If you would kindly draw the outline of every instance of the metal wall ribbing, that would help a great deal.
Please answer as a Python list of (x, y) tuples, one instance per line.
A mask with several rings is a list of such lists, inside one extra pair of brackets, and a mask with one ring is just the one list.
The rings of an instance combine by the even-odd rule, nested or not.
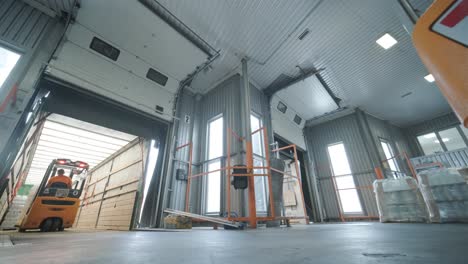
[[(188, 143), (192, 141), (193, 129), (195, 121), (195, 116), (196, 96), (189, 91), (185, 90), (182, 94), (180, 101), (178, 112), (179, 114), (179, 119), (175, 121), (178, 122), (177, 140), (175, 144), (177, 147)], [(184, 169), (187, 173), (188, 169), (188, 164), (185, 162), (189, 160), (189, 148), (185, 147), (175, 152), (175, 157), (173, 171), (169, 180), (169, 207), (178, 210), (183, 210), (185, 205), (185, 199), (186, 181), (176, 180), (176, 169)], [(186, 115), (190, 119), (186, 121)], [(176, 194), (178, 195), (172, 195), (172, 193)]]
[[(339, 216), (339, 208), (336, 195), (331, 178), (332, 174), (330, 161), (328, 156), (327, 149), (330, 144), (341, 142), (344, 144), (353, 174), (356, 186), (370, 186), (376, 178), (373, 165), (370, 148), (371, 144), (363, 135), (363, 129), (367, 129), (359, 122), (357, 112), (349, 115), (324, 123), (311, 127), (306, 127), (304, 131), (308, 147), (310, 157), (313, 162), (315, 175), (311, 175), (311, 177), (316, 177), (325, 220), (326, 219), (337, 219)], [(369, 126), (368, 130), (378, 149), (379, 160), (385, 159), (385, 155), (380, 145), (379, 138), (387, 139), (392, 145), (395, 151), (399, 153), (405, 151), (409, 151), (408, 143), (401, 129), (377, 118), (365, 114), (365, 118)], [(358, 190), (361, 199), (361, 203), (365, 214), (374, 216), (378, 215), (378, 210), (376, 205), (373, 191), (370, 189)]]
[(398, 127), (387, 122), (370, 115), (366, 115), (369, 125), (371, 132), (374, 136), (374, 139), (378, 147), (379, 153), (381, 159), (385, 159), (386, 157), (381, 146), (380, 139), (387, 140), (391, 145), (395, 155), (401, 153), (405, 152), (411, 155), (411, 151), (402, 129)]
[(453, 112), (447, 114), (428, 120), (409, 127), (405, 128), (405, 130), (408, 134), (415, 135), (419, 135), (427, 133), (432, 132), (436, 130), (449, 127), (455, 125), (460, 124), (460, 122), (456, 116)]
[[(0, 133), (5, 136), (0, 137), (0, 153), (7, 141), (9, 135), (18, 121), (21, 112), (29, 99), (33, 89), (32, 81), (37, 78), (34, 65), (31, 65), (34, 59), (36, 51), (42, 38), (52, 25), (53, 20), (39, 11), (33, 8), (21, 1), (11, 0), (0, 0), (0, 46), (21, 54), (21, 57), (7, 79), (0, 88), (0, 105), (4, 102), (10, 93), (17, 87), (16, 94), (16, 104), (7, 106), (0, 116)], [(24, 79), (25, 86), (20, 82)], [(43, 67), (44, 63), (43, 61), (39, 67)]]
[[(355, 113), (347, 116), (325, 123), (312, 127), (306, 128), (304, 132), (307, 139), (309, 155), (313, 155), (313, 159), (315, 164), (318, 187), (325, 219), (335, 219), (339, 218), (339, 207), (332, 179), (331, 165), (328, 157), (327, 148), (330, 144), (341, 142), (344, 144), (356, 184), (359, 185), (369, 177), (368, 174), (371, 170), (372, 163), (369, 159), (360, 131), (359, 125)], [(364, 196), (363, 206), (372, 203), (367, 201), (371, 195), (366, 193)], [(376, 206), (370, 206), (371, 209)]]
[(0, 0), (0, 37), (15, 48), (23, 51), (33, 49), (38, 45), (39, 41), (51, 20), (51, 18), (39, 11), (21, 1), (13, 0)]
[[(192, 141), (194, 145), (193, 152), (193, 174), (206, 170), (207, 142), (207, 126), (209, 121), (218, 116), (222, 115), (224, 119), (224, 129), (225, 133), (224, 148), (224, 156), (222, 159), (222, 166), (226, 165), (227, 146), (226, 135), (227, 127), (239, 134), (241, 129), (240, 104), (240, 94), (241, 76), (237, 74), (229, 78), (207, 93), (203, 95), (195, 95), (187, 91), (182, 95), (179, 113), (180, 123), (177, 138), (177, 145), (181, 145), (186, 143)], [(269, 112), (269, 102), (267, 97), (258, 89), (251, 85), (251, 97), (252, 111), (262, 116), (264, 127), (265, 125), (270, 132), (271, 128), (271, 120)], [(175, 165), (172, 175), (170, 194), (170, 208), (183, 209), (185, 204), (185, 194), (186, 182), (175, 180), (175, 169), (180, 168), (188, 168), (181, 163)], [(203, 182), (205, 177), (198, 177), (192, 181), (190, 209), (193, 213), (203, 213)], [(238, 191), (231, 188), (231, 209), (241, 215), (245, 213), (245, 196), (244, 191)], [(238, 158), (238, 154), (241, 149), (241, 143), (231, 136), (231, 154), (233, 155), (232, 164), (239, 162)], [(183, 149), (176, 153), (175, 158), (181, 160), (188, 160), (188, 149)], [(225, 210), (225, 178), (223, 172), (222, 177), (222, 194), (221, 211)], [(191, 123), (187, 125), (184, 121), (185, 115), (191, 115)]]
[(411, 160), (412, 164), (416, 167), (420, 166), (424, 166), (424, 164), (439, 162), (443, 164), (444, 167), (453, 167), (451, 168), (468, 167), (468, 148), (451, 151), (424, 156), (413, 158)]

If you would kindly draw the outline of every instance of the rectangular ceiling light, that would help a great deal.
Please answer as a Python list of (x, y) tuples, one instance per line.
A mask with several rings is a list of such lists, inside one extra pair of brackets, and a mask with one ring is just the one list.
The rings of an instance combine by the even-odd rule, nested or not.
[(424, 77), (427, 81), (431, 83), (435, 81), (435, 80), (432, 74), (429, 74)]
[(385, 49), (388, 49), (393, 46), (397, 43), (397, 40), (390, 35), (390, 34), (387, 33), (384, 35), (375, 42), (377, 43)]

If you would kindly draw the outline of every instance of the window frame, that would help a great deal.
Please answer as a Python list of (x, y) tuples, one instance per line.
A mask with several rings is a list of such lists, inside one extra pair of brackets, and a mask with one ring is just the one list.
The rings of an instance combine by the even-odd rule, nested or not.
[[(467, 139), (465, 134), (462, 130), (461, 128), (461, 124), (454, 126), (452, 126), (447, 128), (441, 129), (436, 132), (438, 139), (442, 146), (444, 150), (444, 152), (455, 151), (459, 149), (449, 150), (443, 139), (442, 135), (440, 135), (441, 132), (452, 129), (454, 128), (458, 133), (462, 140), (465, 144), (465, 148), (467, 148), (468, 146), (468, 139)], [(461, 149), (463, 148), (458, 148)]]
[[(388, 160), (395, 157), (399, 154), (395, 154), (394, 148), (393, 147), (390, 141), (384, 138), (380, 137), (379, 138), (380, 144), (384, 152), (384, 154), (386, 161), (390, 161)], [(392, 162), (396, 168), (396, 171), (391, 170), (391, 172), (393, 176), (395, 179), (400, 177), (400, 176), (405, 173), (401, 170), (400, 165), (396, 159), (392, 159), (393, 162)], [(391, 157), (387, 157), (383, 148), (382, 144), (386, 144), (390, 152)], [(390, 164), (389, 162), (389, 167), (391, 167)]]
[[(206, 127), (206, 141), (205, 162), (203, 166), (203, 171), (208, 172), (209, 165), (219, 161), (221, 169), (223, 166), (223, 162), (225, 146), (225, 122), (223, 113), (218, 114), (207, 120)], [(209, 150), (210, 146), (209, 142), (210, 136), (210, 127), (211, 123), (221, 118), (222, 118), (222, 139), (223, 143), (221, 145), (222, 150), (221, 151), (222, 155), (218, 157), (213, 158), (209, 159)], [(202, 202), (202, 211), (205, 215), (218, 216), (222, 210), (223, 206), (222, 204), (223, 198), (222, 200), (223, 188), (222, 190), (223, 182), (223, 178), (224, 172), (220, 170), (220, 202), (219, 211), (213, 212), (208, 211), (208, 194), (209, 174), (207, 174), (203, 181), (203, 186), (202, 195), (203, 193)]]
[(21, 49), (1, 40), (0, 41), (0, 48), (2, 48), (18, 55), (19, 55), (19, 57), (14, 66), (8, 74), (8, 75), (5, 80), (0, 86), (0, 98), (3, 98), (1, 94), (6, 94), (10, 93), (8, 89), (4, 90), (5, 85), (9, 82), (12, 76), (16, 71), (19, 66), (22, 62), (26, 54), (25, 50)]
[(442, 139), (442, 138), (439, 133), (442, 131), (447, 130), (454, 128), (456, 128), (456, 129), (462, 138), (465, 143), (465, 147), (468, 147), (468, 139), (466, 135), (464, 133), (461, 128), (461, 123), (453, 125), (447, 126), (429, 131), (423, 132), (424, 133), (419, 133), (415, 135), (415, 140), (419, 149), (419, 151), (425, 156), (438, 154), (436, 153), (426, 154), (421, 144), (418, 139), (418, 137), (433, 133), (435, 134), (438, 141), (444, 153), (450, 151), (445, 144)]
[[(257, 214), (260, 215), (266, 215), (268, 210), (268, 203), (269, 195), (267, 185), (267, 179), (264, 175), (262, 178), (263, 191), (265, 199), (264, 202), (263, 200), (264, 204), (265, 210), (258, 210), (258, 207), (257, 210)], [(255, 166), (255, 160), (257, 157), (257, 160), (261, 160), (262, 165), (260, 166), (265, 166), (265, 154), (266, 152), (265, 147), (262, 143), (264, 142), (263, 132), (257, 132), (256, 134), (260, 135), (261, 153), (261, 155), (254, 153), (253, 152), (254, 164)], [(259, 128), (262, 128), (264, 124), (262, 115), (259, 114), (253, 111), (251, 111), (250, 118), (250, 123), (252, 119), (252, 116), (258, 119), (259, 123)], [(261, 177), (259, 176), (254, 176), (257, 177)], [(252, 127), (251, 130), (253, 130)], [(253, 143), (252, 146), (253, 148)]]
[[(335, 188), (335, 193), (337, 201), (341, 209), (341, 213), (344, 215), (364, 215), (365, 213), (365, 209), (363, 205), (362, 199), (357, 187), (354, 175), (348, 155), (344, 141), (339, 141), (334, 143), (328, 144), (326, 149), (329, 165), (330, 170), (330, 174), (332, 178), (333, 184)], [(355, 191), (356, 192), (361, 210), (360, 211), (352, 212), (345, 212), (342, 203), (336, 180), (336, 176), (341, 177), (351, 177), (354, 187), (356, 188)], [(330, 154), (329, 148), (336, 145), (341, 145), (339, 144), (343, 145), (343, 146), (347, 160), (350, 172), (349, 174), (337, 175), (335, 175), (334, 168), (333, 170), (332, 158)]]

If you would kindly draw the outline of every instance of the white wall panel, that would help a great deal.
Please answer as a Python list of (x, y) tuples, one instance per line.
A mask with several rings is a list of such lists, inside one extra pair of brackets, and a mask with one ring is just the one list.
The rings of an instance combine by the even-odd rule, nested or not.
[(304, 118), (300, 124), (302, 125), (298, 125), (293, 121), (296, 114), (295, 110), (289, 105), (287, 110), (284, 114), (277, 110), (277, 105), (281, 98), (274, 96), (271, 100), (271, 114), (273, 131), (280, 136), (289, 141), (297, 145), (303, 149), (306, 149), (306, 145), (304, 139), (303, 133), (303, 129), (305, 122)]
[[(83, 0), (76, 20), (67, 34), (66, 40), (55, 59), (49, 64), (48, 73), (53, 76), (103, 96), (166, 120), (172, 120), (172, 108), (175, 94), (181, 81), (206, 59), (207, 55), (139, 2), (135, 1), (116, 0), (111, 2)], [(116, 61), (111, 60), (89, 48), (93, 37), (97, 37), (119, 49), (120, 53)], [(149, 68), (155, 69), (168, 77), (167, 83), (163, 87), (145, 77)], [(163, 115), (155, 111), (156, 104), (164, 108)]]
[(206, 59), (207, 55), (169, 26), (161, 19), (140, 3), (138, 1), (120, 0), (105, 1), (103, 0), (82, 0), (80, 10), (76, 21), (92, 31), (96, 32), (108, 40), (130, 53), (143, 59), (165, 74), (180, 81)]
[(338, 106), (317, 77), (313, 75), (301, 81), (299, 81), (282, 90), (278, 91), (275, 95), (288, 105), (293, 105), (296, 110), (301, 117), (308, 120), (332, 111), (336, 110)]
[[(13, 50), (21, 54), (21, 57), (8, 77), (0, 88), (0, 105), (6, 106), (0, 113), (0, 154), (5, 148), (12, 152), (13, 146), (7, 148), (8, 144), (12, 144), (13, 140), (10, 137), (22, 115), (36, 87), (36, 83), (53, 50), (57, 44), (63, 29), (63, 25), (51, 18), (21, 1), (17, 0), (0, 0), (0, 45)], [(8, 95), (13, 93), (15, 87), (17, 88), (16, 95), (8, 100)]]
[[(88, 90), (143, 111), (171, 121), (171, 117), (167, 114), (171, 113), (173, 97), (173, 93), (161, 88), (156, 84), (149, 80), (145, 80), (130, 72), (121, 66), (111, 63), (99, 56), (71, 42), (66, 42), (61, 50), (57, 59), (51, 62), (47, 70), (49, 74)], [(163, 106), (165, 115), (158, 114), (155, 110), (156, 105)]]

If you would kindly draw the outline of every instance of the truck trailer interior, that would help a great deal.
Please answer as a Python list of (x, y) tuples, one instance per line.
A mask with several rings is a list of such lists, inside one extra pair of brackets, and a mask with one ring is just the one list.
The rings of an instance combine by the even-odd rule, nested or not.
[(468, 228), (468, 0), (190, 0), (0, 0), (0, 263), (417, 263), (466, 263)]

